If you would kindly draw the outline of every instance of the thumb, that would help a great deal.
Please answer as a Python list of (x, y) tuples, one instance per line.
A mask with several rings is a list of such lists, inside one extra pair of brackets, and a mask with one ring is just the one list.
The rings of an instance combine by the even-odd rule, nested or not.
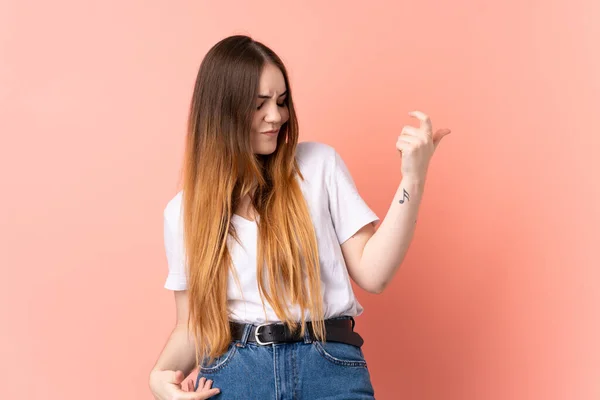
[(442, 138), (451, 133), (451, 130), (446, 128), (447, 129), (441, 129), (437, 130), (433, 136), (433, 142), (435, 146), (437, 146), (441, 140)]
[(169, 371), (170, 373), (167, 378), (170, 383), (180, 384), (185, 378), (185, 377), (182, 371), (178, 370), (176, 371)]

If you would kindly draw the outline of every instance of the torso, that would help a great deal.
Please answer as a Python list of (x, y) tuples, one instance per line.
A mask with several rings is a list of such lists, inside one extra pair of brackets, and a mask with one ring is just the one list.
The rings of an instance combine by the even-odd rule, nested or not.
[[(352, 185), (346, 170), (337, 167), (337, 180), (327, 179), (335, 172), (334, 149), (322, 143), (308, 142), (297, 145), (297, 160), (305, 180), (298, 180), (314, 225), (319, 251), (319, 260), (325, 319), (343, 315), (358, 316), (364, 310), (354, 295), (350, 279), (340, 245), (356, 229), (378, 219), (376, 215), (360, 197)], [(257, 284), (257, 265), (259, 226), (255, 221), (260, 219), (247, 196), (235, 209), (232, 221), (238, 234), (239, 243), (231, 238), (227, 242), (233, 267), (229, 274), (227, 285), (227, 301), (230, 320), (257, 324), (281, 320), (272, 308), (262, 297)], [(185, 265), (184, 232), (181, 215), (182, 209), (182, 192), (169, 202), (165, 210), (165, 218), (173, 231), (166, 231), (169, 235), (165, 240), (168, 247), (169, 273), (165, 287), (174, 290), (185, 290), (187, 286)], [(291, 305), (290, 310), (293, 319), (299, 322), (303, 311), (296, 305)], [(350, 206), (343, 200), (347, 197), (355, 201)]]

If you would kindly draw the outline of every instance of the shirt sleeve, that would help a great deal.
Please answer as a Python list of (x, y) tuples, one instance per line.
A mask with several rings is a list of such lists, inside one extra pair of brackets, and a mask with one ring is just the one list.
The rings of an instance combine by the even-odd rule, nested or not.
[(171, 290), (187, 290), (187, 282), (185, 266), (183, 254), (183, 239), (181, 233), (175, 230), (165, 212), (163, 216), (164, 232), (164, 245), (168, 266), (168, 274), (164, 286), (164, 288)]
[(367, 224), (381, 221), (360, 195), (356, 187), (353, 179), (344, 161), (335, 149), (333, 149), (333, 154), (330, 158), (328, 167), (327, 186), (329, 202), (329, 209), (333, 224), (338, 240), (339, 244), (342, 244)]

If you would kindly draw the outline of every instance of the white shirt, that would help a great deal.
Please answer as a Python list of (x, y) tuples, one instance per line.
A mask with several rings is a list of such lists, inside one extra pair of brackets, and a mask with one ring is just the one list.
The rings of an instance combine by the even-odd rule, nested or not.
[[(360, 196), (349, 171), (341, 157), (332, 146), (317, 142), (302, 142), (297, 145), (296, 158), (305, 180), (297, 178), (311, 214), (318, 243), (325, 319), (344, 315), (357, 316), (364, 311), (354, 295), (340, 245), (368, 223), (381, 221)], [(241, 293), (230, 270), (227, 297), (231, 320), (255, 324), (280, 321), (269, 303), (265, 300), (266, 315), (259, 295), (256, 275), (257, 239), (258, 228), (255, 222), (233, 213), (232, 220), (236, 227), (242, 247), (229, 236), (228, 246), (240, 283)], [(184, 262), (183, 227), (181, 218), (182, 194), (181, 190), (169, 201), (164, 210), (164, 243), (168, 265), (168, 275), (163, 288), (173, 290), (187, 290), (187, 282)], [(296, 321), (301, 321), (301, 312), (297, 305), (291, 308)], [(305, 310), (305, 317), (311, 321), (309, 312)]]

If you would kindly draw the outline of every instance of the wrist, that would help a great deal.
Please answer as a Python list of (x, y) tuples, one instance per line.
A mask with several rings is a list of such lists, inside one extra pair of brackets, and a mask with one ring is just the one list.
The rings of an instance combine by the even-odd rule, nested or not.
[(404, 175), (406, 176), (403, 176), (401, 182), (403, 186), (407, 186), (421, 188), (424, 186), (425, 182), (425, 176)]

